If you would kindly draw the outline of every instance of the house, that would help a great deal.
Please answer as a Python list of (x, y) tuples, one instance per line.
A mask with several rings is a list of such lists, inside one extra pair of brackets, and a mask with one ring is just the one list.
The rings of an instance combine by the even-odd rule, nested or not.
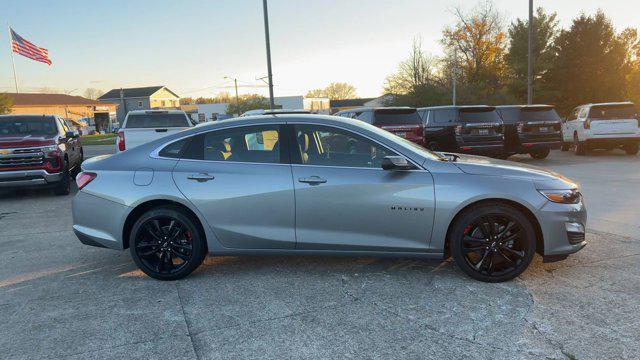
[(353, 108), (358, 107), (380, 107), (389, 106), (389, 102), (393, 101), (397, 95), (393, 94), (385, 94), (381, 96), (374, 98), (361, 98), (355, 99), (333, 100), (330, 101), (331, 112), (332, 114), (339, 111)]
[(56, 115), (69, 120), (78, 128), (86, 132), (93, 129), (89, 128), (97, 125), (97, 130), (110, 130), (110, 125), (115, 120), (117, 104), (110, 102), (105, 102), (89, 99), (79, 96), (73, 96), (65, 94), (20, 93), (6, 93), (12, 100), (11, 114), (17, 114)]
[(180, 105), (180, 97), (175, 93), (164, 86), (153, 86), (149, 87), (112, 89), (97, 99), (98, 101), (118, 104), (117, 115), (117, 122), (122, 122), (128, 111), (134, 110), (157, 109), (179, 109)]

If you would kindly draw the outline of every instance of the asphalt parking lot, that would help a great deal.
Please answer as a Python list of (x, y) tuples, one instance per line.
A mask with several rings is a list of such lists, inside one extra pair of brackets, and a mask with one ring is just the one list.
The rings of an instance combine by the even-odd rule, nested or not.
[[(53, 358), (145, 358), (197, 359), (230, 358), (452, 358), (530, 359), (547, 358), (636, 358), (640, 352), (640, 224), (640, 157), (617, 152), (597, 152), (586, 158), (555, 151), (544, 161), (521, 156), (512, 159), (550, 168), (582, 183), (589, 213), (589, 246), (563, 262), (543, 264), (538, 256), (524, 275), (509, 283), (488, 284), (470, 280), (450, 262), (398, 259), (306, 257), (211, 257), (191, 276), (179, 282), (161, 282), (148, 278), (135, 268), (128, 252), (118, 252), (81, 245), (71, 231), (70, 196), (60, 197), (38, 190), (0, 193), (0, 319), (0, 357), (14, 359)], [(85, 147), (87, 157), (111, 151), (112, 147)]]

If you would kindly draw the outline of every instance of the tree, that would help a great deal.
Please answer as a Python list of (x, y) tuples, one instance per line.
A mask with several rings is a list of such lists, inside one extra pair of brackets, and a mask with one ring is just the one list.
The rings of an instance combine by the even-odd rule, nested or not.
[(84, 90), (83, 96), (86, 98), (94, 100), (98, 98), (104, 94), (104, 91), (94, 88), (88, 88)]
[(389, 75), (385, 81), (384, 92), (394, 94), (409, 94), (417, 88), (423, 88), (428, 85), (436, 82), (436, 68), (438, 64), (438, 59), (432, 56), (426, 55), (422, 49), (422, 40), (419, 36), (413, 39), (412, 49), (408, 58), (399, 64), (396, 73)]
[(550, 91), (561, 114), (566, 114), (576, 105), (593, 102), (620, 101), (627, 96), (627, 76), (629, 72), (629, 45), (624, 42), (629, 40), (629, 33), (625, 32), (617, 35), (610, 21), (601, 10), (593, 16), (581, 15), (573, 21), (570, 29), (561, 31), (555, 42), (555, 49), (557, 56), (544, 80), (544, 84)]
[(345, 99), (352, 99), (357, 97), (356, 92), (356, 88), (352, 85), (347, 83), (339, 82), (335, 82), (329, 84), (326, 88), (322, 89), (316, 89), (309, 91), (306, 95), (306, 97), (326, 97), (332, 100)]
[[(509, 72), (509, 83), (510, 91), (519, 102), (525, 103), (527, 94), (528, 60), (528, 19), (517, 19), (510, 26), (508, 32), (510, 40), (509, 50), (505, 57)], [(533, 22), (533, 75), (534, 79), (542, 79), (548, 72), (551, 67), (556, 55), (554, 47), (554, 41), (559, 32), (557, 16), (557, 13), (548, 14), (540, 6), (536, 11)], [(548, 96), (542, 93), (543, 89), (542, 83), (534, 80), (534, 96), (541, 98), (548, 98)]]
[(9, 95), (2, 93), (0, 93), (0, 114), (6, 114), (11, 112), (12, 104), (13, 104), (13, 100)]
[(502, 17), (494, 8), (492, 2), (488, 1), (476, 7), (471, 13), (465, 13), (459, 8), (455, 10), (456, 22), (454, 26), (446, 28), (443, 32), (442, 44), (444, 45), (447, 58), (444, 63), (446, 68), (442, 70), (446, 74), (451, 74), (454, 70), (450, 67), (455, 66), (458, 79), (460, 82), (459, 91), (461, 99), (485, 98), (498, 99), (504, 96), (503, 86), (506, 73), (505, 57), (506, 49), (506, 34), (504, 30)]
[(236, 103), (235, 98), (230, 102), (227, 111), (228, 114), (241, 114), (245, 112), (250, 110), (261, 109), (269, 109), (269, 103), (267, 99), (263, 96), (256, 94), (249, 94), (247, 95), (239, 95), (239, 103)]

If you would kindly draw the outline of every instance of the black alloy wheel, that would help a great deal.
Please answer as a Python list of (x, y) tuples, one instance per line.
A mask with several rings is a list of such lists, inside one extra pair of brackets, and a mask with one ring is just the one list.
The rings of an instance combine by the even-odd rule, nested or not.
[(130, 235), (130, 249), (132, 257), (140, 269), (151, 277), (161, 280), (174, 280), (182, 278), (188, 275), (200, 265), (206, 255), (206, 245), (203, 237), (189, 214), (182, 209), (169, 207), (162, 207), (147, 212), (136, 221)]
[(529, 219), (518, 210), (512, 207), (501, 204), (487, 204), (469, 209), (457, 220), (450, 239), (451, 252), (457, 265), (467, 274), (473, 278), (487, 282), (500, 282), (510, 280), (518, 276), (526, 269), (533, 258), (535, 251), (535, 231)]

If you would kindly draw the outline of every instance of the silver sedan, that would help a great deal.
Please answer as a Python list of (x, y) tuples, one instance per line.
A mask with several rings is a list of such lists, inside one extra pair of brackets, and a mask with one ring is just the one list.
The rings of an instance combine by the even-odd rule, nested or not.
[(133, 260), (148, 276), (163, 280), (179, 279), (193, 272), (207, 256), (274, 254), (314, 255), (385, 256), (441, 259), (452, 256), (457, 266), (470, 276), (481, 281), (498, 282), (514, 278), (526, 269), (537, 251), (547, 261), (561, 260), (585, 246), (586, 211), (577, 184), (547, 170), (481, 157), (434, 153), (364, 122), (336, 117), (294, 114), (261, 116), (222, 121), (190, 129), (114, 155), (93, 158), (83, 163), (83, 171), (76, 179), (80, 190), (73, 200), (74, 232), (83, 244), (119, 250), (130, 249)]

